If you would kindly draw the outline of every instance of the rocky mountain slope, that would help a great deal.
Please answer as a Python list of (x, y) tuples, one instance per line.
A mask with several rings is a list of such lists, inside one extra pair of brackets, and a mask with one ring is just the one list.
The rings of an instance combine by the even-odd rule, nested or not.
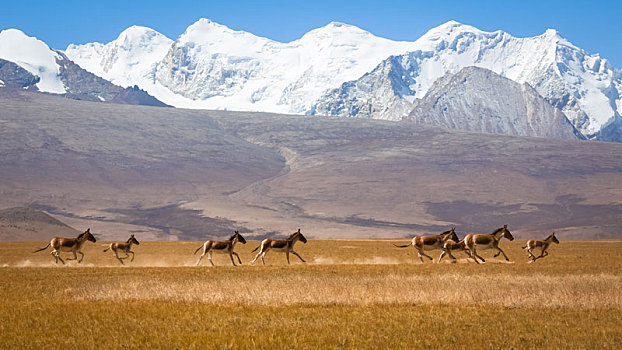
[(27, 89), (32, 88), (40, 81), (39, 77), (35, 76), (23, 68), (16, 64), (12, 62), (0, 59), (0, 87), (14, 88)]
[(527, 83), (520, 84), (499, 75), (487, 69), (475, 67), (467, 67), (454, 74), (448, 74), (438, 79), (423, 98), (414, 100), (412, 112), (405, 119), (424, 125), (444, 126), (448, 128), (478, 132), (522, 136), (530, 136), (563, 139), (574, 139), (582, 137), (560, 110), (552, 106)]

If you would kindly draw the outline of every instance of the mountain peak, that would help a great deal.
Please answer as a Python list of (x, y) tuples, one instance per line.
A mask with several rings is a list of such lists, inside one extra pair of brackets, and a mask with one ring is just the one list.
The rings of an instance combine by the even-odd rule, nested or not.
[(470, 33), (482, 34), (487, 33), (475, 27), (469, 25), (463, 24), (454, 20), (451, 20), (431, 29), (422, 36), (415, 42), (421, 42), (436, 41), (442, 38), (450, 38), (455, 36), (461, 33), (469, 32)]
[[(245, 38), (243, 41), (256, 41), (260, 39), (263, 41), (271, 41), (270, 39), (262, 38), (248, 32), (235, 30), (206, 18), (201, 18), (188, 27), (184, 33), (177, 39), (182, 42), (186, 42), (201, 43), (211, 45), (215, 42), (229, 42), (235, 46), (234, 41), (240, 41), (240, 39)], [(240, 45), (244, 46), (245, 44)]]
[(549, 28), (540, 36), (542, 37), (550, 39), (557, 42), (562, 41), (569, 43), (556, 29)]
[(127, 50), (131, 50), (134, 47), (148, 46), (153, 44), (157, 45), (162, 43), (166, 44), (170, 44), (171, 40), (162, 34), (151, 28), (141, 26), (133, 25), (124, 30), (115, 41), (117, 45)]
[(450, 20), (446, 22), (445, 23), (440, 25), (439, 27), (455, 27), (462, 26), (463, 24), (455, 20)]
[(326, 28), (355, 28), (359, 30), (361, 30), (361, 29), (355, 26), (340, 22), (333, 21), (324, 26)]
[(563, 139), (571, 139), (582, 138), (563, 114), (544, 99), (527, 83), (521, 84), (500, 75), (488, 69), (479, 67), (464, 67), (455, 74), (447, 74), (437, 80), (422, 99), (415, 99), (412, 110), (407, 118), (420, 124), (441, 126), (449, 128), (479, 132), (524, 136), (549, 137)]
[(432, 28), (429, 32), (436, 31), (444, 31), (446, 32), (459, 30), (460, 31), (472, 31), (481, 32), (481, 30), (480, 30), (475, 27), (465, 24), (462, 23), (455, 20), (450, 20), (436, 27)]
[(0, 43), (6, 50), (8, 45), (14, 45), (13, 50), (28, 50), (34, 47), (41, 49), (51, 50), (47, 44), (35, 37), (30, 36), (18, 29), (11, 28), (0, 31)]
[(310, 31), (309, 33), (315, 31), (319, 30), (324, 31), (351, 31), (368, 33), (368, 32), (356, 26), (340, 22), (337, 22), (333, 21), (322, 27), (320, 27)]
[(544, 35), (550, 36), (554, 36), (561, 37), (560, 33), (555, 29), (551, 28), (549, 28), (545, 31)]
[(218, 23), (206, 18), (201, 18), (187, 28), (184, 34), (200, 33), (208, 31), (210, 32), (214, 31), (227, 32), (233, 32), (235, 31), (226, 26)]
[(36, 84), (40, 91), (55, 93), (65, 93), (65, 88), (58, 76), (59, 72), (59, 67), (56, 61), (58, 54), (42, 41), (34, 37), (29, 36), (17, 29), (7, 29), (0, 32), (0, 58), (14, 63), (22, 67), (34, 76), (38, 76), (41, 80)]
[(153, 29), (147, 27), (135, 25), (133, 25), (122, 31), (118, 37), (118, 39), (123, 39), (128, 37), (132, 38), (133, 37), (141, 37), (146, 35), (161, 34)]
[(2, 37), (5, 41), (7, 37), (8, 38), (18, 38), (16, 39), (25, 38), (31, 38), (31, 37), (27, 35), (22, 31), (18, 29), (13, 28), (10, 28), (0, 31), (0, 37)]
[(312, 30), (303, 35), (300, 40), (306, 41), (313, 40), (333, 40), (338, 37), (361, 38), (370, 38), (375, 37), (373, 34), (356, 26), (339, 22), (331, 22), (326, 25)]

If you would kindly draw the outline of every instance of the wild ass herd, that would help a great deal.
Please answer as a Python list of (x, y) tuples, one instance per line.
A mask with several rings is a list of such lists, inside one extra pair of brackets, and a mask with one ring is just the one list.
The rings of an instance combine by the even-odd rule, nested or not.
[[(503, 237), (511, 241), (515, 239), (505, 225), (489, 234), (467, 234), (463, 239), (459, 239), (455, 231), (455, 227), (438, 235), (431, 235), (415, 236), (408, 245), (394, 245), (402, 249), (411, 246), (416, 250), (420, 260), (424, 262), (423, 257), (433, 260), (425, 251), (442, 249), (438, 262), (446, 255), (455, 261), (452, 251), (463, 251), (478, 264), (486, 260), (477, 254), (477, 250), (493, 249), (497, 251), (494, 257), (502, 254), (507, 262), (509, 259), (503, 250), (499, 247), (499, 242)], [(51, 255), (55, 258), (55, 263), (66, 263), (60, 256), (60, 252), (73, 252), (73, 257), (65, 260), (77, 260), (77, 252), (82, 256), (77, 263), (83, 262), (84, 254), (81, 249), (86, 241), (96, 242), (95, 238), (91, 233), (89, 228), (75, 238), (54, 237), (47, 246), (34, 251), (35, 253), (52, 247)], [(268, 251), (272, 250), (285, 253), (288, 265), (290, 262), (290, 252), (298, 257), (302, 262), (307, 262), (294, 250), (294, 246), (297, 241), (308, 243), (306, 239), (299, 229), (285, 239), (265, 239), (252, 252), (259, 251), (251, 262), (253, 265), (260, 256), (264, 266), (265, 264), (265, 256)], [(202, 249), (203, 251), (195, 265), (199, 265), (205, 254), (213, 267), (212, 252), (219, 252), (228, 254), (235, 267), (234, 254), (241, 265), (242, 263), (240, 256), (234, 251), (235, 245), (239, 242), (246, 245), (246, 239), (237, 231), (227, 240), (222, 241), (208, 240), (195, 250), (194, 255)], [(533, 262), (548, 255), (548, 249), (551, 243), (560, 244), (554, 233), (543, 240), (529, 240), (523, 248), (527, 251), (529, 258)], [(129, 253), (133, 254), (130, 261), (134, 261), (134, 253), (131, 249), (133, 244), (140, 245), (133, 233), (126, 242), (113, 242), (102, 252), (112, 251), (114, 256), (123, 265), (123, 260), (129, 258)], [(533, 255), (533, 248), (540, 248), (540, 256)], [(126, 253), (124, 257), (119, 257), (118, 252)]]

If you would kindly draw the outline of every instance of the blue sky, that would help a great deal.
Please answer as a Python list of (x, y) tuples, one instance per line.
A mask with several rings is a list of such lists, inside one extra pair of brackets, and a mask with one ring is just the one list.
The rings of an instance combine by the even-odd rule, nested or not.
[(299, 1), (180, 1), (145, 1), (141, 0), (75, 1), (37, 1), (4, 0), (1, 7), (0, 28), (17, 28), (48, 43), (52, 48), (63, 49), (70, 43), (107, 42), (115, 39), (122, 30), (134, 24), (150, 27), (174, 39), (199, 18), (205, 17), (237, 30), (242, 30), (283, 42), (295, 40), (308, 31), (334, 21), (356, 25), (377, 35), (395, 40), (413, 41), (431, 28), (452, 19), (487, 31), (502, 30), (519, 37), (539, 35), (549, 28), (554, 28), (574, 44), (592, 53), (598, 53), (610, 60), (616, 68), (622, 68), (622, 1), (548, 1), (544, 0), (502, 1), (414, 1), (339, 1), (335, 0)]

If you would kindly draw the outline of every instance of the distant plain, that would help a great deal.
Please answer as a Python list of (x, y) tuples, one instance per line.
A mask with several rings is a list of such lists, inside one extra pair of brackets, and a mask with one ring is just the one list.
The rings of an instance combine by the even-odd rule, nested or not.
[[(555, 230), (562, 239), (620, 238), (619, 218), (622, 213), (622, 143), (556, 140), (471, 133), (399, 122), (241, 112), (191, 110), (108, 104), (70, 100), (48, 95), (2, 90), (0, 100), (0, 208), (27, 207), (44, 210), (78, 230), (92, 229), (98, 238), (120, 240), (132, 233), (145, 240), (194, 240), (228, 237), (235, 228), (247, 236), (258, 238), (288, 234), (300, 227), (311, 238), (386, 238), (437, 233), (455, 225), (460, 232), (488, 233), (506, 223), (518, 238), (544, 237)], [(60, 233), (27, 231), (22, 237), (0, 231), (0, 240), (40, 240)]]

